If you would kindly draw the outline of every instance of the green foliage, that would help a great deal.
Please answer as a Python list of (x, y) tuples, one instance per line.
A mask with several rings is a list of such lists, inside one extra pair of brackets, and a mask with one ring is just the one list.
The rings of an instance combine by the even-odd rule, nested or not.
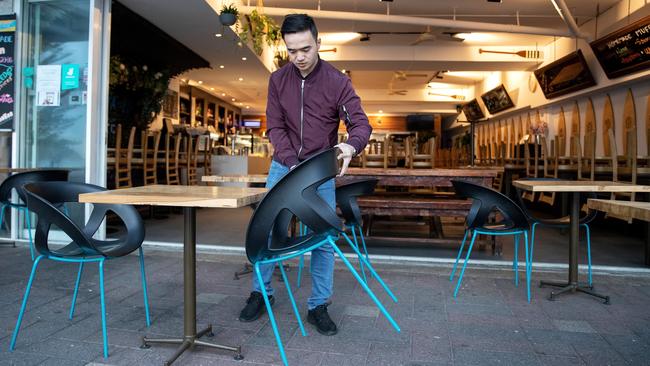
[(174, 75), (167, 69), (155, 70), (150, 70), (147, 65), (137, 65), (127, 63), (117, 56), (112, 56), (110, 60), (109, 89), (109, 124), (123, 124), (123, 130), (128, 131), (133, 125), (139, 130), (145, 130), (161, 109), (163, 99), (168, 88), (169, 79)]
[(251, 43), (256, 54), (261, 55), (264, 48), (264, 44), (271, 46), (277, 45), (281, 38), (280, 28), (276, 22), (270, 17), (264, 14), (257, 13), (257, 10), (253, 10), (250, 14), (245, 16), (246, 23), (243, 27), (243, 31), (239, 32), (239, 36), (244, 43)]
[(220, 14), (227, 13), (233, 14), (237, 17), (239, 14), (237, 7), (233, 4), (227, 4), (229, 5), (224, 4), (221, 10)]

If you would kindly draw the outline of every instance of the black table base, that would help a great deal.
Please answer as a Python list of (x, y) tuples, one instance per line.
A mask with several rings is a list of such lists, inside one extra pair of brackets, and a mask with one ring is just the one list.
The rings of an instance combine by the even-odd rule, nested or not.
[(549, 295), (548, 300), (554, 301), (557, 296), (562, 294), (571, 292), (573, 293), (577, 292), (581, 292), (604, 300), (604, 304), (610, 305), (610, 297), (593, 291), (593, 287), (586, 284), (573, 284), (565, 282), (540, 281), (540, 287), (548, 286), (557, 287), (560, 289), (557, 291), (552, 291)]
[(141, 348), (149, 348), (151, 343), (172, 344), (178, 344), (180, 345), (176, 351), (163, 365), (170, 365), (186, 350), (194, 348), (196, 345), (235, 352), (234, 360), (242, 360), (241, 346), (230, 346), (214, 344), (200, 340), (203, 335), (212, 336), (212, 325), (211, 325), (197, 333), (196, 328), (196, 214), (196, 209), (193, 207), (184, 207), (184, 257), (183, 261), (184, 273), (184, 333), (183, 337), (171, 338), (151, 338), (143, 337)]

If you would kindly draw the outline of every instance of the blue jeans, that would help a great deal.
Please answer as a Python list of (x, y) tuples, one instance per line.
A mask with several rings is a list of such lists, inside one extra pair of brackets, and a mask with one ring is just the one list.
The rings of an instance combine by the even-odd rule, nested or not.
[[(310, 310), (320, 305), (325, 304), (332, 295), (334, 262), (334, 251), (330, 244), (326, 244), (312, 251), (311, 256), (311, 267), (312, 289), (311, 295), (308, 300), (308, 309)], [(275, 161), (272, 161), (269, 172), (266, 184), (266, 188), (270, 189), (285, 175), (289, 172), (289, 168)], [(336, 206), (334, 178), (321, 185), (318, 189), (318, 193), (334, 210)], [(275, 264), (260, 265), (261, 275), (264, 281), (266, 290), (269, 295), (273, 294), (273, 289), (271, 286), (271, 282)], [(256, 276), (253, 276), (253, 281), (252, 285), (253, 291), (261, 292), (261, 288)]]

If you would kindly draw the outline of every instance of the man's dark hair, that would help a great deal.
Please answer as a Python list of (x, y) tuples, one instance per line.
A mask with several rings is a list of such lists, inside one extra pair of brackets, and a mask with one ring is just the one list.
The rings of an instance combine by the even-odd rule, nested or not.
[(312, 17), (306, 14), (290, 14), (285, 16), (281, 29), (281, 34), (283, 38), (288, 34), (297, 33), (309, 30), (314, 38), (314, 40), (318, 40), (318, 31), (315, 23)]

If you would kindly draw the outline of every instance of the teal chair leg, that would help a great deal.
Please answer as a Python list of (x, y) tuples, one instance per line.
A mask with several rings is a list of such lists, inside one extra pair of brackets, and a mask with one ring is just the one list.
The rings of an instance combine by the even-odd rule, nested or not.
[(70, 311), (69, 312), (69, 319), (72, 320), (73, 318), (75, 307), (80, 281), (82, 275), (84, 264), (82, 261), (79, 266), (78, 272), (75, 284)]
[(465, 231), (464, 237), (461, 243), (461, 245), (458, 252), (457, 257), (453, 266), (450, 276), (449, 280), (452, 281), (456, 271), (458, 263), (464, 249), (464, 245), (465, 245), (468, 234), (470, 231), (469, 229)]
[(304, 255), (301, 255), (299, 259), (298, 271), (297, 276), (297, 288), (300, 288), (301, 286), (302, 273), (304, 266)]
[[(532, 271), (532, 257), (529, 256), (528, 235), (527, 231), (524, 231), (524, 237), (526, 264), (526, 276), (527, 296), (527, 300), (530, 304), (531, 299), (530, 286)], [(517, 235), (518, 239), (519, 235)]]
[[(460, 273), (454, 293), (453, 297), (456, 298), (461, 285), (463, 276), (468, 262), (469, 260), (470, 254), (477, 235), (477, 231), (475, 230), (474, 230), (468, 249), (467, 254)], [(462, 247), (461, 245), (461, 249), (462, 251)], [(453, 273), (452, 271), (452, 275), (453, 277)], [(460, 258), (460, 253), (459, 256)], [(454, 270), (455, 272), (455, 267)]]
[[(364, 263), (373, 277), (377, 280), (394, 302), (398, 302), (397, 298), (390, 289), (376, 272), (372, 266), (361, 254), (356, 246), (352, 245), (350, 238), (344, 233), (343, 234), (344, 237), (349, 244), (356, 253), (360, 261), (362, 268)], [(364, 283), (368, 284), (364, 276)]]
[[(365, 273), (365, 269), (363, 265), (363, 262), (361, 257), (362, 255), (359, 250), (358, 242), (355, 227), (354, 225), (350, 227), (350, 228), (352, 232), (354, 241), (354, 246), (357, 250), (360, 267), (360, 270), (363, 276), (364, 282), (368, 283), (367, 282), (367, 278)], [(352, 247), (352, 243), (348, 240), (349, 243)], [(366, 253), (366, 259), (367, 257), (367, 251)]]
[(108, 345), (106, 323), (105, 295), (104, 286), (104, 259), (99, 261), (100, 293), (101, 318), (102, 326), (103, 350), (104, 358), (108, 358)]
[(367, 261), (370, 262), (368, 253), (365, 241), (365, 238), (362, 231), (362, 227), (361, 226), (357, 226), (361, 240), (363, 248), (366, 258)]
[(3, 226), (6, 227), (4, 224), (4, 215), (5, 209), (7, 206), (3, 204), (2, 204), (0, 208), (0, 228), (1, 230)]
[(19, 314), (14, 331), (12, 337), (9, 350), (12, 351), (14, 350), (16, 341), (19, 331), (24, 313), (29, 296), (34, 277), (35, 277), (36, 270), (40, 262), (45, 256), (39, 255), (36, 259), (33, 264), (32, 269), (25, 292), (23, 300)]
[(148, 295), (146, 279), (144, 259), (143, 249), (140, 246), (139, 251), (139, 257), (141, 277), (142, 284), (143, 290), (143, 295), (147, 327), (151, 326), (150, 325), (150, 316), (148, 299)]
[(262, 284), (261, 288), (262, 294), (268, 314), (276, 340), (281, 357), (284, 365), (288, 366), (288, 363), (285, 352), (277, 326), (276, 322), (267, 294), (261, 274), (259, 268), (259, 262), (254, 264), (254, 272), (259, 282), (258, 283)]
[(31, 220), (29, 211), (25, 208), (23, 209), (26, 220), (28, 232), (28, 236), (30, 248), (30, 252), (32, 260), (33, 261), (35, 257), (34, 245), (33, 242), (31, 230)]
[[(375, 303), (382, 313), (388, 320), (397, 332), (400, 332), (401, 330), (399, 326), (371, 290), (354, 268), (331, 238), (328, 238), (328, 242), (330, 243), (341, 259), (351, 272), (366, 292), (371, 298)], [(374, 271), (371, 266), (369, 268), (372, 274)]]
[(531, 265), (532, 266), (533, 251), (534, 249), (535, 235), (536, 225), (537, 227), (538, 223), (533, 223), (531, 227), (530, 249), (530, 253), (529, 257)]
[(293, 310), (300, 328), (302, 336), (306, 336), (307, 335), (296, 304), (290, 285), (283, 267), (282, 260), (277, 264), (279, 264), (280, 269), (283, 280), (287, 289), (287, 292), (291, 302)]
[[(515, 287), (518, 287), (519, 280), (518, 271), (518, 256), (519, 238), (519, 234), (515, 234), (514, 237), (514, 252), (513, 265), (514, 275)], [(528, 257), (526, 254), (526, 265), (528, 262)]]
[(591, 251), (590, 230), (589, 226), (586, 224), (581, 225), (584, 226), (586, 231), (587, 247), (588, 270), (588, 282), (590, 287), (593, 286), (592, 283), (592, 268)]

